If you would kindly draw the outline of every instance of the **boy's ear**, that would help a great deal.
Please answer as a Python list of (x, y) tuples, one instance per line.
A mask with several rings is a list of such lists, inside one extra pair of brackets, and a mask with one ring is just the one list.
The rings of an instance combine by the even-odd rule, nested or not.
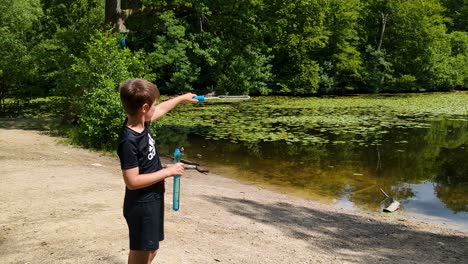
[(145, 112), (149, 111), (150, 108), (148, 104), (146, 103), (142, 105), (141, 110), (142, 113), (147, 113)]

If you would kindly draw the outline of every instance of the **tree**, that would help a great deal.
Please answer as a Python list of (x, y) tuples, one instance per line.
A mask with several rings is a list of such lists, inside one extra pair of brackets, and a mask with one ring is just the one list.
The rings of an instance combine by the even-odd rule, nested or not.
[(272, 75), (270, 61), (272, 57), (271, 50), (264, 41), (266, 28), (264, 13), (265, 6), (264, 1), (258, 0), (218, 0), (216, 1), (203, 1), (202, 7), (206, 7), (205, 12), (199, 15), (205, 19), (203, 28), (204, 32), (220, 40), (218, 47), (217, 52), (212, 54), (217, 63), (209, 66), (208, 70), (215, 73), (211, 75), (214, 80), (214, 84), (219, 93), (232, 94), (247, 94), (251, 93), (262, 94), (267, 94), (270, 90), (269, 85), (272, 80)]
[(446, 8), (444, 15), (448, 18), (451, 20), (446, 22), (449, 31), (466, 31), (468, 28), (468, 0), (441, 0), (442, 5)]
[(143, 7), (138, 13), (133, 12), (125, 21), (126, 27), (130, 30), (127, 37), (129, 41), (129, 47), (134, 50), (143, 49), (151, 54), (154, 68), (158, 76), (158, 84), (167, 92), (175, 92), (194, 88), (199, 91), (215, 91), (219, 93), (259, 93), (264, 94), (268, 92), (268, 82), (271, 78), (269, 63), (269, 50), (264, 43), (259, 13), (262, 7), (261, 2), (256, 0), (236, 1), (232, 0), (216, 1), (173, 1), (165, 2), (156, 1), (142, 1)]
[[(322, 49), (319, 53), (319, 59), (322, 69), (322, 73), (332, 77), (334, 81), (334, 88), (326, 92), (335, 92), (356, 90), (362, 85), (363, 81), (362, 75), (363, 69), (363, 63), (361, 54), (359, 50), (359, 46), (362, 42), (359, 36), (360, 26), (360, 19), (359, 17), (363, 7), (359, 0), (333, 0), (329, 2), (329, 8), (327, 12), (325, 25), (329, 36), (327, 46)], [(325, 68), (321, 65), (327, 65), (327, 61), (330, 65)]]
[(118, 136), (118, 132), (124, 118), (118, 94), (118, 87), (121, 81), (133, 78), (144, 78), (150, 81), (154, 81), (154, 75), (151, 74), (143, 52), (132, 52), (127, 49), (121, 49), (117, 40), (119, 36), (111, 34), (105, 34), (98, 32), (84, 45), (84, 56), (80, 57), (72, 57), (73, 61), (70, 72), (70, 78), (75, 81), (73, 86), (74, 90), (80, 93), (71, 98), (73, 112), (68, 113), (72, 119), (78, 123), (78, 129), (75, 136), (78, 142), (88, 147), (114, 149)]
[(85, 50), (84, 46), (97, 31), (101, 31), (104, 19), (104, 3), (99, 1), (85, 0), (42, 0), (42, 7), (44, 14), (38, 22), (36, 36), (38, 44), (31, 50), (42, 76), (42, 78), (46, 83), (43, 88), (51, 89), (53, 94), (72, 97), (82, 92), (74, 89), (76, 80), (72, 79), (72, 75), (70, 70), (71, 66), (74, 62), (71, 55), (75, 57), (82, 57)]
[(446, 82), (451, 78), (446, 75), (449, 70), (444, 66), (450, 55), (450, 51), (447, 47), (447, 40), (445, 24), (445, 19), (442, 14), (444, 10), (437, 0), (412, 1), (394, 0), (389, 2), (389, 7), (391, 14), (391, 24), (387, 26), (386, 35), (386, 50), (389, 59), (394, 68), (395, 84), (396, 89), (403, 83), (411, 79), (415, 81), (412, 89), (416, 89), (417, 86), (427, 90), (436, 90), (441, 88), (446, 89), (450, 87), (450, 83)]
[(272, 53), (274, 57), (272, 61), (272, 71), (275, 76), (276, 86), (274, 90), (281, 93), (302, 94), (310, 94), (315, 93), (319, 90), (320, 73), (320, 69), (317, 56), (318, 51), (326, 47), (328, 42), (329, 34), (326, 28), (325, 23), (328, 6), (321, 1), (311, 0), (295, 0), (291, 1), (269, 0), (265, 0), (266, 10), (265, 17), (267, 17), (267, 29), (266, 44), (272, 48)]
[(30, 51), (34, 45), (32, 38), (34, 31), (33, 27), (41, 13), (38, 0), (6, 0), (1, 2), (0, 7), (0, 33), (2, 36), (0, 39), (0, 56), (2, 59), (0, 61), (0, 107), (3, 108), (5, 98), (11, 98), (17, 100), (23, 100), (35, 95), (42, 94), (35, 82), (39, 77), (37, 73), (37, 68), (32, 55)]
[(454, 83), (453, 86), (457, 88), (468, 88), (468, 33), (466, 32), (454, 31), (449, 34), (449, 44), (451, 53), (450, 62), (449, 60), (451, 71), (452, 79)]
[(196, 48), (191, 41), (187, 39), (185, 27), (175, 17), (173, 11), (166, 11), (157, 18), (163, 24), (161, 28), (164, 33), (155, 37), (154, 50), (148, 54), (150, 63), (157, 77), (157, 82), (164, 92), (172, 92), (170, 93), (193, 91), (192, 84), (196, 79), (197, 81), (200, 70), (197, 66), (192, 64), (189, 59), (188, 54), (192, 50)]

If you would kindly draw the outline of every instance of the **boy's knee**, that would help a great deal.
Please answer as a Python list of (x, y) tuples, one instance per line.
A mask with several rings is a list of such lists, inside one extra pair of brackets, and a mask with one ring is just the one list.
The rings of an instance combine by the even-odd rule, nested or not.
[(150, 255), (150, 259), (152, 262), (157, 254), (157, 250), (153, 250), (155, 251), (151, 251)]
[(153, 261), (157, 253), (157, 250), (147, 251), (134, 250), (130, 250), (128, 261), (129, 264), (150, 263)]

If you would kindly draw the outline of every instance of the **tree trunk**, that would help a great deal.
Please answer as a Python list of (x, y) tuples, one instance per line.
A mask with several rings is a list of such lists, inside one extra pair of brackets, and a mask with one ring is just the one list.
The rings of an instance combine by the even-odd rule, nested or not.
[[(105, 5), (105, 25), (112, 25), (114, 29), (114, 32), (126, 32), (127, 30), (124, 24), (125, 20), (130, 16), (139, 14), (142, 10), (142, 4), (141, 0), (127, 0), (127, 5), (125, 6), (126, 10), (122, 10), (121, 0), (106, 0)], [(193, 12), (193, 8), (184, 6), (174, 5), (169, 5), (165, 6), (146, 6), (145, 11), (163, 12), (171, 10), (178, 13), (183, 13), (187, 14)]]
[(390, 0), (385, 0), (382, 7), (383, 11), (380, 12), (381, 18), (381, 26), (380, 37), (379, 42), (377, 47), (377, 51), (380, 51), (382, 47), (383, 43), (385, 30), (386, 29), (386, 25), (389, 16), (388, 13), (390, 13)]
[(383, 43), (384, 35), (385, 30), (387, 21), (388, 19), (388, 14), (383, 14), (385, 13), (381, 12), (381, 32), (379, 41), (377, 49), (377, 51), (380, 51)]
[(114, 28), (114, 32), (120, 32), (124, 30), (125, 28), (123, 24), (121, 5), (121, 0), (106, 0), (105, 5), (105, 24), (107, 25), (111, 24)]

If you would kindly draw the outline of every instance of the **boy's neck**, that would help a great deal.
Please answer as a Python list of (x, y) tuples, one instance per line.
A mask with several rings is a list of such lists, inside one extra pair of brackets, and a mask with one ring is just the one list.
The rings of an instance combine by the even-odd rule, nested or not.
[(145, 126), (145, 119), (144, 115), (140, 115), (132, 116), (128, 115), (127, 117), (128, 117), (126, 126), (131, 129), (139, 133), (140, 133), (144, 130)]

